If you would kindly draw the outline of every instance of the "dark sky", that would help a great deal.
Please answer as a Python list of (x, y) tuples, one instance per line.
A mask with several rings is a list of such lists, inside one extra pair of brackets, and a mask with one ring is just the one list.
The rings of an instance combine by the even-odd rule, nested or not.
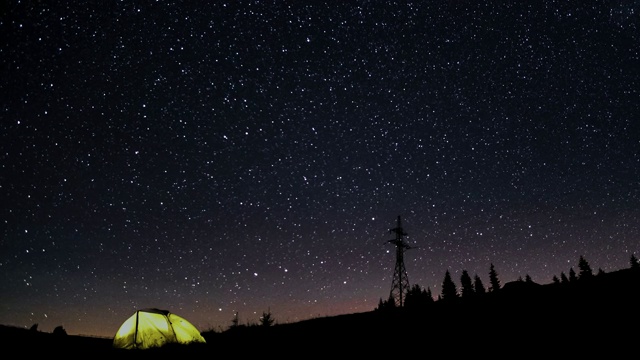
[(66, 2), (3, 1), (0, 26), (2, 76), (0, 144), (0, 324), (28, 327), (35, 323), (47, 333), (60, 324), (69, 333), (112, 337), (122, 323), (139, 308), (158, 307), (185, 317), (201, 330), (228, 328), (236, 311), (242, 324), (258, 323), (261, 314), (270, 310), (277, 323), (372, 310), (390, 293), (396, 255), (389, 232), (400, 215), (411, 249), (404, 254), (408, 280), (439, 295), (446, 270), (458, 284), (463, 269), (489, 283), (488, 272), (493, 263), (503, 284), (527, 275), (544, 284), (576, 267), (582, 255), (596, 272), (628, 268), (631, 254), (640, 255), (640, 4), (636, 1), (562, 1), (423, 1), (183, 1)]

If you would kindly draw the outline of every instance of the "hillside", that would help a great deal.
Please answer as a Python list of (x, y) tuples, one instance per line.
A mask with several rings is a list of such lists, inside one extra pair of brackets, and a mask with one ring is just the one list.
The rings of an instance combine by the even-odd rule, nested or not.
[[(280, 325), (265, 329), (257, 327), (227, 331), (221, 334), (204, 334), (210, 343), (234, 344), (239, 350), (248, 338), (253, 343), (266, 347), (284, 348), (290, 343), (316, 347), (316, 351), (330, 353), (336, 349), (345, 349), (355, 354), (360, 351), (372, 355), (391, 350), (394, 346), (438, 349), (445, 345), (453, 345), (458, 352), (508, 344), (529, 344), (538, 350), (547, 349), (551, 350), (570, 349), (579, 350), (580, 346), (613, 350), (618, 346), (624, 347), (636, 343), (639, 336), (638, 316), (640, 312), (640, 272), (626, 269), (596, 276), (592, 280), (575, 283), (538, 285), (534, 283), (516, 282), (505, 284), (501, 290), (472, 301), (449, 304), (438, 302), (422, 310), (397, 309), (314, 319), (291, 324)], [(331, 346), (317, 347), (318, 343)]]
[(17, 350), (21, 355), (38, 354), (76, 354), (121, 357), (175, 353), (179, 354), (257, 356), (312, 353), (316, 356), (331, 356), (337, 354), (379, 356), (409, 349), (431, 352), (447, 349), (457, 355), (506, 347), (523, 346), (534, 352), (565, 351), (589, 353), (595, 351), (610, 353), (630, 349), (640, 337), (638, 318), (640, 311), (640, 270), (624, 269), (573, 283), (540, 285), (535, 283), (517, 282), (507, 283), (499, 291), (487, 294), (475, 300), (448, 304), (438, 301), (425, 308), (411, 311), (403, 308), (319, 318), (286, 324), (277, 324), (270, 327), (242, 326), (221, 332), (202, 332), (207, 344), (168, 347), (150, 350), (116, 350), (111, 347), (111, 339), (51, 334), (4, 326), (0, 328), (5, 349)]

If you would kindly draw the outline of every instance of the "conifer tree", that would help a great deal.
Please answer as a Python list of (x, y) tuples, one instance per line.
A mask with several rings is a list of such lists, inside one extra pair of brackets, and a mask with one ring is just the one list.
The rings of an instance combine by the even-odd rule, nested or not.
[(526, 274), (525, 278), (525, 282), (528, 283), (533, 283), (533, 281), (530, 275), (528, 274)]
[(232, 320), (232, 323), (231, 328), (235, 328), (239, 326), (239, 316), (238, 312), (235, 312), (234, 316)]
[(273, 317), (269, 309), (267, 312), (263, 312), (262, 315), (259, 320), (260, 320), (260, 324), (264, 327), (269, 327), (273, 325), (275, 319)]
[(564, 272), (561, 272), (561, 283), (565, 284), (570, 282), (568, 278)]
[(489, 292), (493, 292), (499, 290), (500, 288), (500, 280), (499, 282), (497, 271), (496, 271), (493, 263), (491, 263), (490, 266), (489, 277), (490, 283)]
[(579, 258), (578, 266), (579, 270), (579, 279), (584, 280), (588, 279), (593, 277), (593, 272), (587, 260), (581, 255)]
[(472, 280), (470, 276), (467, 271), (468, 270), (463, 270), (462, 272), (460, 282), (461, 280), (461, 297), (464, 298), (468, 298), (473, 297), (474, 293), (474, 289)]
[(482, 295), (486, 293), (486, 290), (482, 281), (480, 277), (476, 274), (474, 277), (474, 288), (475, 294), (480, 295)]
[(428, 287), (425, 293), (425, 299), (427, 303), (433, 303), (434, 301), (434, 299), (430, 287)]
[(379, 302), (377, 308), (374, 310), (385, 310), (392, 309), (396, 307), (395, 301), (391, 295), (386, 301), (383, 301), (381, 297), (379, 300)]
[(421, 290), (420, 286), (417, 284), (413, 284), (407, 291), (404, 300), (404, 307), (409, 309), (414, 308), (418, 308), (419, 306), (419, 297)]
[(560, 284), (560, 280), (559, 279), (555, 274), (552, 279), (553, 284)]
[(630, 258), (630, 268), (633, 269), (640, 269), (640, 265), (638, 261), (638, 260), (634, 254), (632, 254)]
[(382, 300), (380, 297), (378, 305), (375, 310), (380, 311), (384, 310), (388, 308), (388, 306), (387, 302)]
[(442, 284), (442, 288), (441, 299), (448, 302), (452, 301), (458, 298), (457, 288), (451, 277), (449, 270), (447, 270)]
[(414, 309), (419, 308), (423, 308), (429, 304), (433, 302), (433, 298), (431, 298), (430, 290), (428, 292), (420, 287), (418, 284), (414, 284), (407, 292), (404, 305), (405, 307)]
[(578, 280), (576, 273), (573, 268), (570, 268), (569, 273), (569, 282), (574, 282)]

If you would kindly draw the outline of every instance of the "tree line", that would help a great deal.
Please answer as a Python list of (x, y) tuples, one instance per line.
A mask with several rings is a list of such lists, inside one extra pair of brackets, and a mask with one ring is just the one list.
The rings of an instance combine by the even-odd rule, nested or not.
[[(489, 286), (486, 288), (479, 275), (475, 274), (473, 280), (467, 270), (463, 270), (460, 277), (460, 289), (456, 284), (453, 279), (449, 270), (446, 270), (441, 288), (441, 293), (434, 297), (430, 287), (424, 288), (416, 283), (407, 290), (401, 305), (397, 305), (391, 294), (387, 300), (380, 299), (375, 310), (378, 311), (397, 307), (401, 306), (410, 309), (422, 308), (436, 302), (451, 303), (460, 300), (468, 300), (479, 297), (487, 293), (496, 292), (502, 288), (498, 273), (493, 263), (491, 263), (489, 269)], [(600, 276), (605, 273), (600, 267), (595, 274), (585, 257), (581, 255), (578, 261), (578, 272), (576, 272), (572, 266), (568, 271), (568, 275), (561, 271), (560, 276), (554, 275), (551, 283), (559, 285), (574, 283), (581, 281), (587, 280), (596, 276)], [(630, 269), (640, 269), (640, 265), (638, 260), (633, 253), (630, 258)], [(534, 283), (531, 277), (527, 274), (524, 279), (520, 277), (516, 280), (517, 282)]]
[[(475, 274), (472, 278), (467, 270), (463, 270), (460, 277), (460, 288), (454, 281), (450, 271), (446, 270), (442, 284), (442, 292), (435, 297), (430, 287), (424, 288), (418, 284), (412, 285), (406, 292), (400, 306), (409, 309), (420, 309), (437, 302), (446, 303), (451, 303), (461, 300), (468, 300), (480, 297), (488, 293), (496, 292), (502, 288), (498, 273), (493, 263), (491, 263), (488, 271), (489, 281), (488, 286), (485, 285), (479, 275)], [(606, 273), (600, 268), (594, 273), (589, 263), (583, 255), (578, 258), (577, 273), (572, 266), (568, 271), (568, 275), (563, 272), (558, 276), (554, 275), (552, 279), (553, 284), (561, 285), (578, 282)], [(245, 325), (240, 323), (239, 314), (235, 313), (229, 329), (236, 329), (246, 327), (259, 327), (268, 328), (278, 323), (270, 310), (263, 311), (257, 322), (250, 322)], [(391, 294), (387, 300), (380, 299), (374, 311), (379, 311), (398, 307)], [(630, 268), (640, 270), (640, 263), (633, 253), (630, 258)], [(524, 278), (518, 278), (515, 282), (534, 283), (530, 275), (526, 274)]]

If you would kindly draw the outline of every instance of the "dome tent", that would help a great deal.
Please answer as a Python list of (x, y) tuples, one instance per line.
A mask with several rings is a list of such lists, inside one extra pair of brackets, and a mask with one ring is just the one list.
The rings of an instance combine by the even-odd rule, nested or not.
[(121, 325), (114, 338), (112, 347), (126, 349), (146, 349), (154, 347), (159, 347), (167, 343), (175, 343), (186, 344), (196, 342), (205, 343), (205, 340), (195, 326), (185, 319), (166, 310), (161, 310), (153, 308), (138, 310)]

